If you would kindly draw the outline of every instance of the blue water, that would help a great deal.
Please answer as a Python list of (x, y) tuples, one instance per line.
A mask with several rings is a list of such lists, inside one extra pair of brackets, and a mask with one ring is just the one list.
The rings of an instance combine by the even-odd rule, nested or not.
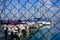
[(60, 30), (59, 30), (55, 27), (52, 29), (48, 32), (49, 31), (45, 28), (40, 29), (39, 32), (38, 32), (29, 40), (60, 40)]

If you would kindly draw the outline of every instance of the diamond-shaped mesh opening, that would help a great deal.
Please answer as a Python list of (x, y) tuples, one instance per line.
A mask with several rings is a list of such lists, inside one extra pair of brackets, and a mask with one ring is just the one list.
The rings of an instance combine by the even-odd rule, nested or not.
[[(39, 21), (37, 20), (38, 18), (40, 22), (40, 20), (43, 21), (53, 21), (54, 22), (54, 26), (49, 29), (47, 28), (43, 28), (39, 30), (35, 33), (34, 33), (32, 37), (27, 40), (60, 40), (59, 36), (60, 38), (60, 0), (0, 0), (0, 20), (31, 20), (29, 21), (33, 20), (37, 21), (35, 20)], [(24, 38), (23, 40), (25, 40)]]

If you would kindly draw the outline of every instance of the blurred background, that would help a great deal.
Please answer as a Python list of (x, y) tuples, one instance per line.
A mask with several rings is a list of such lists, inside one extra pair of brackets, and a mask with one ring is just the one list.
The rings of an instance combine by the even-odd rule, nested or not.
[[(9, 20), (13, 21), (17, 20), (21, 20), (24, 21), (22, 20), (31, 21), (52, 21), (55, 23), (53, 24), (54, 26), (50, 28), (40, 28), (42, 29), (38, 30), (38, 32), (37, 32), (30, 38), (28, 39), (31, 40), (60, 40), (60, 0), (0, 0), (0, 20), (4, 21), (5, 23)], [(0, 35), (4, 35), (1, 30), (3, 29), (1, 27), (0, 29)], [(1, 36), (0, 38), (2, 39)]]

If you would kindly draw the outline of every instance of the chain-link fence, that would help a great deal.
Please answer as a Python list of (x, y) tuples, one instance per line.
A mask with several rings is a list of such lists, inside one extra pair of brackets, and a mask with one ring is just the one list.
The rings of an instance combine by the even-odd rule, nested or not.
[[(53, 21), (54, 23), (54, 27), (53, 27), (49, 29), (45, 28), (44, 30), (44, 28), (39, 30), (38, 32), (33, 35), (34, 36), (28, 39), (31, 40), (60, 40), (60, 0), (0, 0), (0, 20), (35, 20), (39, 19), (41, 21)], [(48, 39), (48, 37), (49, 37), (49, 38)]]

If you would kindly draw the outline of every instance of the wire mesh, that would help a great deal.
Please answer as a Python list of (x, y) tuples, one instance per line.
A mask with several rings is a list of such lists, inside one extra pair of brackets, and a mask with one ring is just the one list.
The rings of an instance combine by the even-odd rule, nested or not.
[[(36, 20), (37, 18), (41, 18), (39, 20), (45, 21), (43, 20), (48, 21), (54, 21), (54, 27), (53, 27), (49, 29), (46, 29), (48, 28), (37, 30), (39, 31), (32, 36), (34, 37), (27, 39), (30, 40), (60, 40), (59, 36), (60, 38), (60, 0), (0, 0), (0, 20)], [(49, 38), (46, 36), (51, 36)]]

